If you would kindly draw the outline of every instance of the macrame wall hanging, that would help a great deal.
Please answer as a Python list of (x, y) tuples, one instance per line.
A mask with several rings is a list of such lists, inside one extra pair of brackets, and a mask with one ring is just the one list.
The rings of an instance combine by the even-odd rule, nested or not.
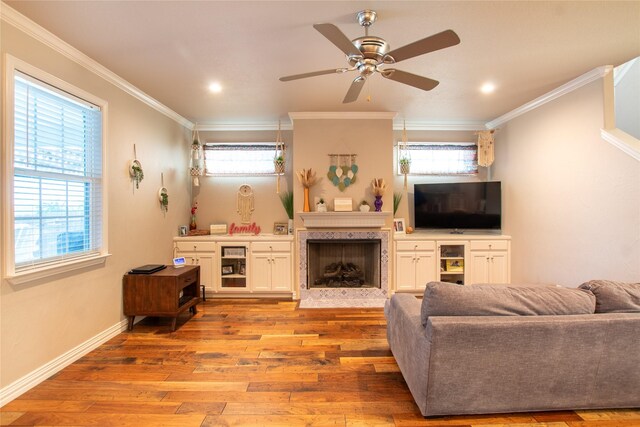
[(405, 124), (403, 121), (403, 126), (402, 141), (399, 145), (398, 155), (399, 159), (400, 172), (404, 175), (404, 190), (407, 190), (408, 186), (407, 181), (407, 176), (410, 172), (411, 158), (410, 152), (408, 148), (408, 143)]
[(489, 167), (494, 161), (494, 136), (495, 130), (488, 130), (484, 131), (479, 131), (475, 133), (478, 135), (478, 165), (484, 167)]
[(329, 154), (330, 160), (329, 170), (327, 174), (328, 179), (341, 191), (343, 191), (352, 184), (356, 182), (356, 176), (358, 171), (358, 167), (356, 163), (357, 154)]
[(199, 140), (199, 133), (195, 127), (192, 133), (192, 140), (190, 162), (190, 174), (193, 179), (193, 186), (198, 187), (199, 185), (199, 177), (203, 175), (204, 171), (204, 158), (203, 153), (202, 146)]
[(240, 215), (241, 219), (241, 223), (246, 224), (251, 223), (251, 217), (254, 210), (254, 195), (251, 186), (245, 184), (240, 186), (237, 195), (237, 211)]
[(280, 186), (279, 184), (280, 178), (285, 172), (285, 154), (286, 146), (282, 140), (280, 120), (278, 123), (278, 129), (276, 139), (276, 143), (274, 161), (274, 166), (276, 177), (276, 193), (279, 194), (280, 192)]

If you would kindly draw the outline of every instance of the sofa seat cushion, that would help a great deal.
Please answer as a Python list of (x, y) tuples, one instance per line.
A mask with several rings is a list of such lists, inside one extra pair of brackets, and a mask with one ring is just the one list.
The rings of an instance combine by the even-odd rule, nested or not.
[(421, 323), (426, 326), (429, 316), (502, 316), (561, 315), (594, 314), (595, 310), (596, 298), (589, 290), (537, 285), (520, 286), (498, 285), (478, 285), (464, 286), (441, 282), (429, 282), (425, 290), (421, 310)]
[(596, 296), (596, 313), (640, 313), (640, 283), (630, 283), (602, 280), (593, 280), (579, 285), (579, 289), (583, 289), (591, 291)]

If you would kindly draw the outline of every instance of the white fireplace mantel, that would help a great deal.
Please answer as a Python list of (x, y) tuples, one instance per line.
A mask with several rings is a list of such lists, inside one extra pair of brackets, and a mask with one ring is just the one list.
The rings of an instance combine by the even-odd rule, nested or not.
[(299, 214), (303, 222), (304, 228), (380, 228), (384, 227), (387, 219), (391, 216), (391, 212), (300, 212)]

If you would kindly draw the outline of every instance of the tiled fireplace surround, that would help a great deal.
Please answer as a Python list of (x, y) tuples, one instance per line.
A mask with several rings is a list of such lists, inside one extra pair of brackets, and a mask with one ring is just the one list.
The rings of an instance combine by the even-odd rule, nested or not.
[[(348, 229), (335, 230), (323, 229), (298, 231), (299, 264), (298, 268), (300, 288), (300, 308), (340, 307), (382, 307), (388, 295), (389, 241), (389, 230), (370, 230)], [(308, 282), (308, 261), (307, 244), (310, 240), (315, 241), (319, 240), (326, 241), (334, 240), (338, 241), (351, 240), (380, 240), (380, 287), (352, 288), (315, 288), (309, 289)]]

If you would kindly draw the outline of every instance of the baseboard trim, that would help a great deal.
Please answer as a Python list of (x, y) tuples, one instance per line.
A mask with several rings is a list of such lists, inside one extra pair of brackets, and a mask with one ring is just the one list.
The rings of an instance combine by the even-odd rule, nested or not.
[(102, 344), (126, 330), (127, 326), (127, 319), (124, 319), (119, 322), (72, 349), (68, 351), (28, 374), (8, 385), (0, 390), (0, 408), (11, 401), (37, 385), (82, 357)]

